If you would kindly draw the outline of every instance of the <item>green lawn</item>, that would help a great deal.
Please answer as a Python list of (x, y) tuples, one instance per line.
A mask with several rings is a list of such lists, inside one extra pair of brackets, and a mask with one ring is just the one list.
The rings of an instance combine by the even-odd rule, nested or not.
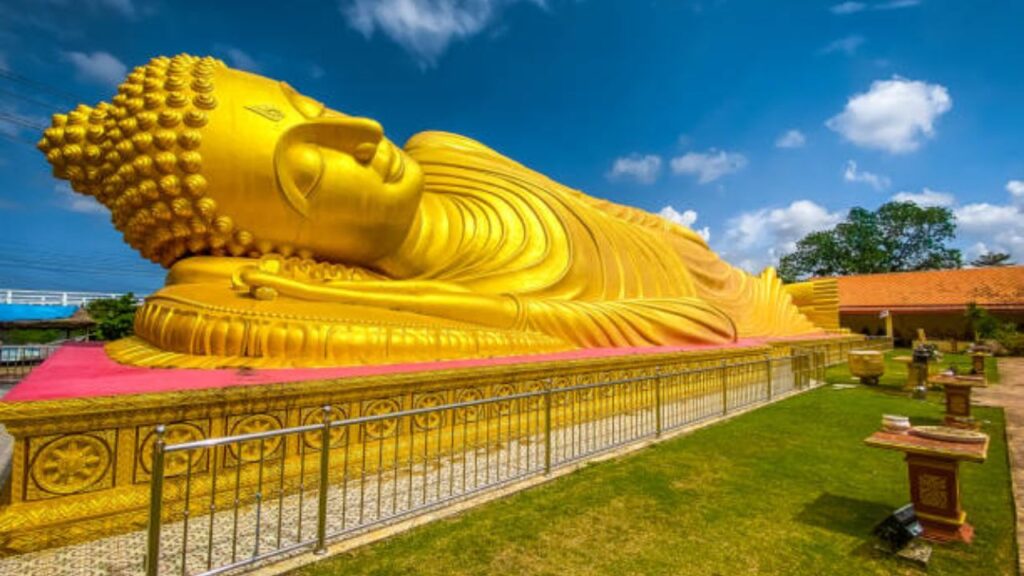
[[(884, 387), (902, 389), (907, 380), (907, 363), (897, 362), (891, 359), (896, 356), (909, 356), (913, 352), (909, 349), (895, 349), (885, 353), (885, 373), (880, 380), (880, 385)], [(958, 373), (963, 374), (969, 373), (972, 363), (968, 355), (944, 353), (942, 359), (934, 364), (943, 371), (952, 365), (956, 366)], [(829, 368), (826, 373), (826, 379), (831, 382), (857, 383), (858, 379), (853, 377), (850, 373), (846, 363)], [(996, 358), (988, 357), (985, 362), (986, 379), (990, 384), (998, 383), (999, 379)]]
[[(891, 510), (909, 501), (902, 454), (865, 447), (861, 440), (878, 428), (882, 413), (906, 414), (916, 423), (936, 423), (941, 419), (940, 394), (931, 393), (927, 402), (910, 400), (885, 387), (841, 389), (826, 387), (612, 461), (595, 464), (553, 482), (301, 569), (298, 575), (415, 574), (708, 574), (864, 575), (919, 574), (919, 570), (875, 552), (869, 530)], [(965, 506), (976, 529), (975, 545), (936, 545), (929, 575), (1016, 575), (1016, 553), (1002, 410), (976, 409), (992, 436), (988, 462), (982, 465), (964, 464), (963, 487)]]

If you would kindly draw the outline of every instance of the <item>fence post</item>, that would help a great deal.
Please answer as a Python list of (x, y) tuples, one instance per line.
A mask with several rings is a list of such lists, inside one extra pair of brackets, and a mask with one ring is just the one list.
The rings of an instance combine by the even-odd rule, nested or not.
[(662, 401), (661, 378), (660, 367), (655, 367), (655, 409), (656, 437), (661, 437), (663, 425), (662, 420)]
[(545, 388), (544, 397), (544, 404), (545, 414), (544, 418), (545, 450), (545, 456), (544, 473), (548, 475), (551, 471), (551, 418), (552, 403), (551, 392), (551, 384), (549, 381), (549, 385)]
[(159, 569), (159, 563), (162, 497), (164, 475), (165, 425), (158, 425), (155, 430), (156, 437), (153, 446), (150, 488), (150, 505), (147, 538), (147, 553), (145, 565), (146, 576), (157, 576)]
[(726, 381), (726, 364), (724, 360), (720, 363), (720, 378), (722, 386), (722, 412), (723, 416), (728, 414), (728, 398), (727, 393), (728, 391)]
[[(314, 553), (320, 555), (327, 553), (326, 542), (326, 530), (329, 472), (331, 408), (328, 404), (322, 407), (323, 423), (321, 431), (320, 464), (317, 527), (317, 541)], [(347, 474), (347, 470), (342, 472)]]
[(767, 398), (769, 402), (773, 399), (772, 365), (772, 360), (771, 353), (766, 354), (766, 366), (767, 388)]

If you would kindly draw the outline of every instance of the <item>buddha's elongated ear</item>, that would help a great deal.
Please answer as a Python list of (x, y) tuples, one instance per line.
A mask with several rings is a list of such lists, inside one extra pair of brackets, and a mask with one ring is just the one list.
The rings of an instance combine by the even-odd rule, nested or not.
[(282, 140), (292, 139), (336, 150), (352, 156), (364, 164), (372, 160), (377, 146), (384, 136), (383, 128), (377, 121), (367, 118), (342, 116), (324, 116), (306, 121), (289, 129)]
[(380, 124), (372, 119), (341, 116), (330, 116), (312, 119), (289, 129), (278, 141), (274, 154), (275, 172), (278, 183), (288, 202), (303, 215), (308, 215), (308, 197), (316, 187), (324, 170), (321, 148), (331, 149), (351, 156), (361, 163), (366, 164), (373, 160), (384, 132)]

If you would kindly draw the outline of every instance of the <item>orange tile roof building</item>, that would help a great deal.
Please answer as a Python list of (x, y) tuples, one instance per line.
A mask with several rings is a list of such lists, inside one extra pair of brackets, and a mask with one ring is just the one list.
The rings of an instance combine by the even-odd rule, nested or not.
[(853, 332), (880, 336), (885, 333), (884, 311), (892, 315), (895, 339), (909, 342), (916, 337), (916, 329), (923, 328), (929, 338), (964, 341), (972, 338), (971, 329), (964, 315), (967, 305), (973, 302), (1003, 320), (1016, 323), (1019, 329), (1024, 328), (1024, 265), (965, 269), (891, 273), (838, 277), (840, 324)]

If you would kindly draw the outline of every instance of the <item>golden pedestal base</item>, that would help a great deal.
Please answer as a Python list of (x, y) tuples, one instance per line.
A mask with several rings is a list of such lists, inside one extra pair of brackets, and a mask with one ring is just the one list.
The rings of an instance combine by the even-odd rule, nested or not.
[[(839, 357), (839, 350), (861, 337), (844, 336), (811, 340), (806, 339), (753, 346), (563, 360), (551, 360), (455, 369), (206, 389), (148, 394), (0, 403), (0, 419), (14, 438), (12, 474), (0, 512), (0, 554), (12, 554), (74, 543), (144, 528), (147, 518), (152, 443), (156, 425), (166, 424), (168, 444), (298, 426), (317, 422), (327, 404), (337, 419), (342, 419), (480, 399), (580, 383), (665, 373), (790, 355), (796, 348), (816, 350), (818, 358)], [(299, 466), (301, 450), (297, 439), (276, 448), (285, 459), (286, 471)], [(232, 455), (218, 453), (214, 458), (192, 463), (196, 474), (208, 470), (210, 465), (230, 469), (235, 464)], [(183, 467), (185, 462), (168, 462), (167, 498), (176, 499), (174, 466)]]

